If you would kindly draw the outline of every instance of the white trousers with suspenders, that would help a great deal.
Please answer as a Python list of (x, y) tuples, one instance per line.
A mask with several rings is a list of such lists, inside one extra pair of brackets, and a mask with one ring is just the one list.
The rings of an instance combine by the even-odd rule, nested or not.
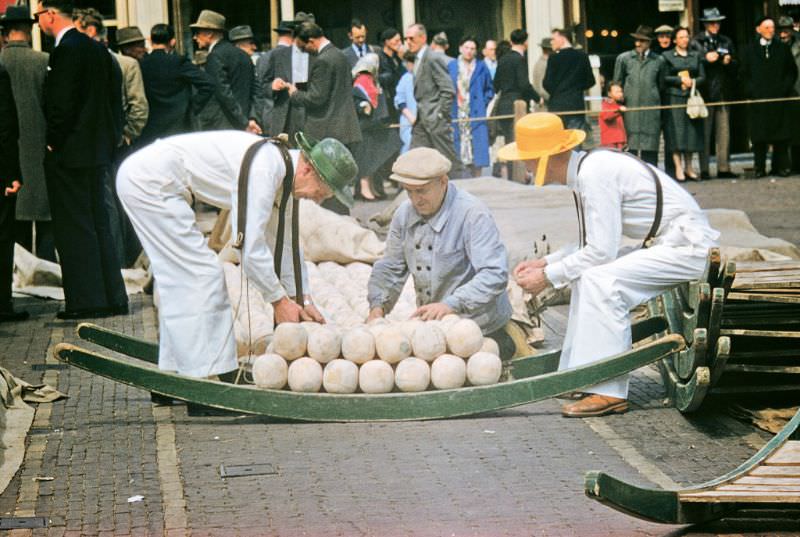
[[(245, 149), (252, 147), (252, 139), (231, 142), (230, 158), (214, 161), (217, 166), (225, 165), (213, 180), (196, 179), (193, 191), (186, 158), (204, 159), (204, 155), (192, 153), (178, 158), (176, 148), (180, 142), (194, 151), (203, 145), (191, 145), (197, 139), (171, 143), (167, 140), (153, 144), (129, 157), (120, 168), (117, 178), (119, 196), (150, 261), (160, 298), (159, 319), (159, 368), (194, 377), (204, 377), (229, 372), (238, 368), (232, 311), (221, 264), (198, 227), (192, 204), (192, 195), (223, 208), (230, 208), (235, 233), (239, 225), (237, 207), (240, 203), (236, 178)], [(256, 286), (262, 290), (265, 300), (272, 301), (286, 295), (287, 284), (280, 279), (280, 268), (272, 274), (275, 262), (284, 268), (284, 280), (292, 280), (293, 255), (286, 249), (274, 258), (276, 231), (284, 176), (284, 161), (276, 159), (274, 151), (247, 152), (256, 158), (254, 176), (247, 189), (250, 205), (247, 221), (248, 237), (242, 240), (245, 271)], [(207, 193), (208, 198), (203, 199), (201, 192)]]
[[(685, 214), (671, 220), (660, 220), (660, 216), (651, 228), (652, 242), (607, 263), (593, 266), (581, 272), (580, 276), (571, 282), (571, 297), (567, 329), (562, 350), (560, 370), (587, 364), (629, 350), (632, 345), (630, 315), (631, 309), (675, 286), (701, 277), (706, 267), (708, 248), (714, 246), (713, 233), (702, 215)], [(625, 375), (594, 386), (585, 392), (627, 399), (629, 376)], [(699, 230), (690, 239), (683, 230), (692, 228)], [(658, 175), (648, 166), (656, 183), (660, 188)], [(662, 202), (660, 194), (657, 204)]]

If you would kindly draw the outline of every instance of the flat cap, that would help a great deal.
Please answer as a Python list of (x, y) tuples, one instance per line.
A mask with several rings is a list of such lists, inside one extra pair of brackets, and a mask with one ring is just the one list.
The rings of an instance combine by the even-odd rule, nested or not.
[(671, 26), (666, 24), (662, 24), (654, 30), (654, 33), (658, 35), (659, 34), (671, 34), (674, 32), (674, 28)]
[(429, 181), (442, 177), (450, 171), (452, 164), (447, 158), (435, 149), (423, 147), (412, 149), (397, 158), (392, 167), (392, 172), (390, 179), (406, 184), (416, 186), (426, 185)]

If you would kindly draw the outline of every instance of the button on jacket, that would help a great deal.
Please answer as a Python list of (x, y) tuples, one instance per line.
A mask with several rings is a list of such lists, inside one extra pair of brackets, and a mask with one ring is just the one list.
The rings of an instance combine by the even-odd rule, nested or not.
[(485, 335), (503, 327), (511, 319), (512, 310), (506, 291), (508, 280), (507, 253), (489, 209), (478, 199), (450, 184), (442, 208), (432, 218), (426, 219), (417, 214), (410, 201), (403, 202), (393, 218), (387, 240), (385, 256), (374, 265), (368, 288), (368, 299), (371, 308), (382, 307), (387, 314), (395, 304), (409, 274), (413, 276), (418, 306), (439, 302), (445, 303), (461, 316), (474, 319), (481, 327)]

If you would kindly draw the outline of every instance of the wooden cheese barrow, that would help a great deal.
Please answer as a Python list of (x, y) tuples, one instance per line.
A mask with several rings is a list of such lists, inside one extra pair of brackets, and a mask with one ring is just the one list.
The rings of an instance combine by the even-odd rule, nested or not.
[(800, 422), (799, 411), (777, 435), (752, 457), (730, 473), (708, 482), (678, 490), (655, 489), (635, 486), (601, 472), (589, 472), (585, 478), (585, 491), (586, 495), (624, 513), (649, 521), (674, 524), (696, 524), (721, 519), (727, 514), (746, 509), (753, 518), (761, 518), (759, 511), (779, 520), (785, 516), (790, 517), (793, 510), (795, 521), (800, 510), (800, 442), (797, 435)]
[(76, 331), (82, 339), (122, 354), (128, 358), (111, 357), (70, 344), (61, 343), (54, 350), (55, 357), (64, 362), (118, 382), (174, 398), (230, 411), (294, 420), (332, 422), (413, 420), (439, 419), (479, 414), (539, 401), (586, 388), (604, 380), (616, 377), (665, 358), (684, 348), (684, 339), (681, 335), (663, 334), (667, 323), (657, 317), (634, 326), (634, 337), (638, 340), (662, 336), (622, 354), (589, 365), (557, 372), (559, 351), (513, 360), (509, 366), (509, 380), (494, 385), (413, 393), (361, 394), (296, 393), (288, 391), (263, 389), (250, 385), (239, 385), (183, 376), (158, 370), (153, 364), (159, 359), (157, 344), (128, 336), (90, 324), (81, 324)]

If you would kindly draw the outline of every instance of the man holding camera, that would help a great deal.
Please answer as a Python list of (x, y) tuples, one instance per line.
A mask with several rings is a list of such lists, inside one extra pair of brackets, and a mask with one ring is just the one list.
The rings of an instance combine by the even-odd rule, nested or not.
[[(702, 10), (704, 16), (700, 19), (706, 29), (693, 39), (690, 48), (698, 52), (703, 59), (706, 76), (706, 85), (701, 90), (706, 101), (711, 102), (726, 101), (732, 97), (732, 82), (736, 66), (733, 43), (730, 38), (719, 33), (721, 23), (726, 17), (719, 12), (717, 7)], [(705, 121), (704, 149), (701, 153), (701, 179), (710, 179), (709, 162), (711, 138), (713, 133), (717, 163), (717, 178), (736, 178), (737, 174), (731, 172), (728, 161), (730, 138), (728, 106), (714, 106), (708, 108), (709, 114)]]

